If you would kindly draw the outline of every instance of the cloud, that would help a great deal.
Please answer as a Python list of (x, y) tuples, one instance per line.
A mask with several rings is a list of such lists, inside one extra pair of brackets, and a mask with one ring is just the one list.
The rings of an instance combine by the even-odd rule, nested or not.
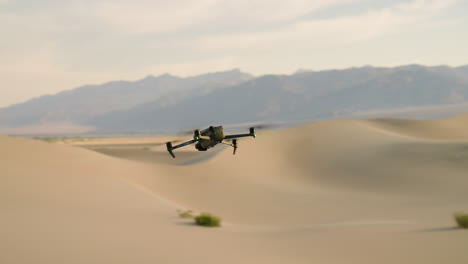
[(386, 35), (400, 32), (410, 30), (419, 24), (423, 25), (429, 21), (443, 10), (453, 5), (456, 1), (447, 0), (435, 0), (429, 1), (418, 0), (407, 3), (399, 4), (392, 7), (388, 7), (351, 16), (343, 16), (330, 19), (310, 20), (306, 20), (265, 31), (234, 34), (226, 34), (206, 37), (200, 39), (200, 45), (207, 49), (250, 49), (257, 47), (261, 49), (266, 47), (277, 46), (292, 47), (296, 45), (304, 46), (309, 45), (319, 46), (340, 45), (364, 41)]
[(123, 33), (137, 33), (164, 32), (169, 32), (190, 26), (201, 21), (211, 14), (204, 15), (203, 11), (204, 7), (211, 5), (215, 0), (185, 1), (149, 1), (139, 0), (141, 1), (123, 2), (103, 2), (97, 3), (93, 11), (95, 16), (101, 19), (105, 23), (114, 29)]
[(361, 0), (321, 0), (317, 1), (299, 0), (284, 1), (280, 0), (258, 0), (254, 1), (240, 0), (236, 1), (214, 0), (204, 0), (192, 1), (188, 0), (156, 1), (139, 0), (130, 2), (101, 2), (96, 4), (95, 15), (116, 30), (128, 33), (160, 33), (219, 26), (224, 24), (225, 28), (245, 28), (251, 26), (263, 25), (297, 18), (319, 9), (327, 7)]

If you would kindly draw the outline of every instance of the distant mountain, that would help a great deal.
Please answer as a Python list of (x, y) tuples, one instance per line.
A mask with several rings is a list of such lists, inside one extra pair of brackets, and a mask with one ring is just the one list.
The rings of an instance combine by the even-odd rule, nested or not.
[(459, 72), (462, 76), (463, 77), (467, 78), (468, 70), (468, 65), (460, 67), (459, 67), (455, 69), (455, 70)]
[(161, 101), (155, 101), (126, 110), (113, 112), (93, 119), (90, 124), (106, 132), (115, 131), (125, 132), (136, 131), (159, 131), (198, 127), (211, 124), (226, 124), (250, 122), (310, 120), (337, 118), (346, 118), (358, 113), (378, 110), (382, 113), (396, 109), (458, 104), (464, 103), (468, 97), (468, 73), (465, 68), (429, 67), (411, 65), (393, 68), (381, 68), (369, 67), (313, 72), (299, 72), (290, 76), (284, 75), (268, 75), (257, 78), (223, 89), (217, 90), (202, 96), (193, 96), (174, 105), (161, 109)]
[(36, 124), (61, 123), (93, 127), (97, 133), (159, 132), (199, 127), (211, 124), (230, 124), (250, 122), (284, 122), (300, 120), (315, 120), (359, 116), (374, 117), (397, 114), (398, 117), (415, 116), (426, 118), (441, 117), (437, 109), (452, 113), (468, 112), (468, 66), (454, 68), (445, 66), (429, 67), (417, 65), (409, 65), (392, 68), (366, 67), (339, 70), (316, 71), (299, 71), (292, 75), (266, 75), (255, 78), (238, 70), (208, 74), (187, 78), (181, 78), (169, 75), (154, 77), (150, 76), (142, 80), (134, 82), (112, 82), (97, 86), (86, 86), (55, 95), (43, 97), (0, 110), (0, 127), (12, 127), (31, 126)]
[(129, 109), (142, 104), (163, 98), (166, 105), (173, 104), (196, 91), (197, 94), (204, 94), (254, 78), (251, 74), (243, 73), (236, 69), (224, 72), (212, 73), (186, 78), (182, 78), (166, 74), (157, 77), (149, 76), (141, 80), (133, 82), (125, 81), (115, 81), (100, 85), (89, 85), (52, 95), (48, 95), (33, 99), (24, 103), (5, 108), (0, 108), (0, 127), (10, 127), (27, 126), (54, 123), (86, 124), (90, 119), (113, 111)]

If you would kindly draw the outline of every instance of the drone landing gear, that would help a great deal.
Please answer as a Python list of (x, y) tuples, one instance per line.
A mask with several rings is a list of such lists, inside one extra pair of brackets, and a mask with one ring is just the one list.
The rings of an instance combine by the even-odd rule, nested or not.
[(168, 142), (166, 143), (167, 151), (174, 159), (175, 157), (175, 156), (173, 152), (173, 147), (171, 142)]
[(233, 139), (232, 141), (232, 145), (234, 149), (233, 151), (233, 155), (237, 154), (236, 153), (237, 147), (237, 139)]
[(224, 142), (221, 141), (220, 143), (230, 146), (232, 146), (234, 148), (233, 153), (234, 156), (236, 154), (237, 146), (237, 139), (233, 139), (231, 144)]

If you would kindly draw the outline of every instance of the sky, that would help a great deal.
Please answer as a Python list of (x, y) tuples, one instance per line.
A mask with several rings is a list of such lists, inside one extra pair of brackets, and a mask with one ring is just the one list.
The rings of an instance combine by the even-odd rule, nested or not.
[(237, 68), (255, 75), (270, 74), (291, 74), (298, 70), (315, 70), (338, 69), (368, 65), (379, 66), (394, 66), (412, 64), (459, 66), (468, 64), (468, 15), (468, 0), (235, 0), (80, 0), (0, 0), (0, 108), (46, 94), (51, 94), (89, 84), (98, 84), (115, 80), (137, 80), (149, 75), (171, 74), (181, 76), (188, 76)]

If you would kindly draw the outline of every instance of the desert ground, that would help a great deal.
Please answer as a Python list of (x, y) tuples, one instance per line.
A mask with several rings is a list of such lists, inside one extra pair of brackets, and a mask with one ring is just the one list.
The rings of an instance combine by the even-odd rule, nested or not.
[[(395, 119), (326, 121), (280, 130), (259, 132), (257, 138), (240, 139), (238, 153), (234, 157), (229, 146), (218, 146), (206, 152), (197, 152), (191, 147), (175, 151), (177, 158), (173, 160), (166, 152), (163, 144), (168, 138), (99, 139), (50, 143), (24, 138), (0, 137), (0, 263), (226, 263), (425, 263), (468, 263), (468, 230), (457, 229), (452, 215), (458, 211), (468, 211), (468, 114), (444, 120), (430, 121), (399, 120)], [(222, 228), (197, 227), (189, 220), (179, 218), (175, 210), (187, 210), (213, 213), (222, 218)]]

